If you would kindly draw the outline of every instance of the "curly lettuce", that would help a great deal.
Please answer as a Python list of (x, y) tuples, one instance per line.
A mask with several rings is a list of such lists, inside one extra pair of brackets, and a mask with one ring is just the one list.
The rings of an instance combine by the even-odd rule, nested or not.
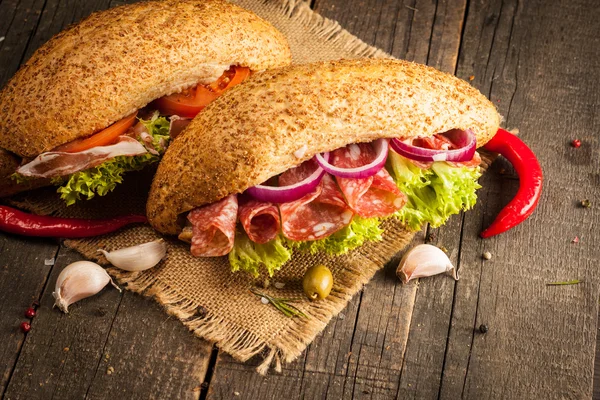
[(380, 221), (376, 218), (364, 219), (356, 216), (350, 225), (326, 238), (313, 241), (294, 241), (287, 239), (280, 235), (275, 239), (265, 244), (259, 244), (251, 241), (243, 229), (239, 229), (236, 233), (233, 250), (228, 255), (231, 268), (233, 272), (240, 271), (245, 271), (255, 276), (259, 275), (260, 269), (265, 267), (270, 277), (285, 264), (296, 250), (313, 253), (322, 252), (334, 255), (343, 254), (362, 245), (368, 241), (381, 241), (383, 230), (379, 227)]
[(452, 215), (471, 208), (475, 205), (477, 197), (475, 191), (481, 187), (477, 181), (481, 175), (480, 168), (456, 167), (451, 166), (445, 162), (434, 162), (430, 169), (422, 169), (416, 166), (408, 160), (394, 152), (390, 152), (387, 164), (387, 168), (401, 191), (407, 195), (408, 201), (406, 205), (395, 214), (407, 227), (414, 230), (419, 229), (424, 223), (428, 223), (434, 228), (442, 225)]
[(331, 255), (340, 255), (359, 247), (368, 241), (378, 241), (382, 240), (383, 229), (379, 226), (381, 221), (377, 218), (362, 218), (358, 216), (354, 216), (351, 223), (341, 230), (328, 237), (319, 240), (311, 241), (294, 241), (288, 240), (289, 247), (314, 254), (321, 251)]
[(233, 249), (228, 255), (231, 268), (233, 272), (240, 271), (245, 271), (257, 277), (262, 267), (266, 268), (270, 277), (285, 264), (292, 257), (292, 251), (285, 246), (282, 237), (278, 236), (274, 239), (264, 244), (259, 244), (251, 241), (243, 230), (239, 230), (236, 234)]
[[(59, 186), (57, 191), (68, 206), (84, 198), (88, 200), (96, 196), (103, 196), (115, 189), (117, 185), (123, 182), (123, 176), (126, 172), (140, 170), (149, 165), (159, 161), (159, 156), (148, 153), (136, 156), (120, 156), (106, 161), (98, 166), (63, 177), (55, 178), (52, 183)], [(170, 123), (165, 117), (161, 117), (156, 112), (149, 120), (139, 120), (147, 129), (152, 138), (152, 144), (156, 151), (160, 153), (164, 152), (163, 143), (167, 143), (170, 138), (169, 133)]]

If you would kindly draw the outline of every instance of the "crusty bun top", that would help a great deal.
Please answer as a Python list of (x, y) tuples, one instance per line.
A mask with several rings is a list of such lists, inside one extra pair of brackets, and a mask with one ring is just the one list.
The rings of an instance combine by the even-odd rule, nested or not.
[(214, 81), (231, 65), (246, 66), (255, 71), (287, 65), (291, 62), (291, 54), (285, 37), (267, 22), (250, 12), (221, 0), (166, 0), (131, 4), (95, 13), (86, 19), (55, 36), (34, 53), (0, 93), (0, 147), (24, 157), (32, 157), (77, 138), (88, 136), (137, 110), (157, 98), (203, 83)]
[[(474, 130), (479, 147), (484, 144), (497, 132), (500, 118), (493, 104), (465, 81), (423, 65), (397, 60), (374, 60), (370, 59), (297, 65), (258, 74), (229, 91), (208, 106), (169, 147), (154, 178), (147, 206), (150, 223), (160, 232), (174, 234), (179, 232), (178, 215), (187, 211), (218, 200), (232, 193), (239, 193), (309, 159), (319, 152), (331, 151), (351, 143), (366, 142), (379, 138), (428, 136), (456, 128)], [(306, 151), (300, 158), (293, 154), (304, 146)]]

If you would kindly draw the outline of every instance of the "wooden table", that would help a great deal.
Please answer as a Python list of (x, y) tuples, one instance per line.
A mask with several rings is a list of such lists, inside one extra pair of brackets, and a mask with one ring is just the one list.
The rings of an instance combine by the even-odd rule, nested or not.
[[(354, 34), (397, 57), (428, 64), (468, 79), (496, 104), (508, 127), (520, 127), (521, 136), (539, 156), (545, 172), (546, 184), (540, 207), (529, 221), (499, 237), (484, 241), (476, 236), (518, 189), (518, 180), (509, 165), (499, 161), (483, 179), (476, 210), (452, 219), (445, 227), (427, 232), (436, 244), (447, 248), (460, 268), (461, 280), (456, 283), (445, 276), (422, 280), (412, 296), (401, 290), (392, 266), (380, 272), (310, 346), (300, 359), (284, 368), (283, 373), (261, 377), (253, 371), (259, 360), (241, 365), (206, 342), (196, 339), (175, 319), (168, 317), (154, 302), (130, 293), (107, 290), (75, 307), (68, 316), (51, 309), (53, 285), (61, 268), (81, 257), (55, 242), (0, 235), (0, 391), (7, 399), (62, 398), (124, 399), (129, 398), (289, 399), (304, 398), (405, 398), (482, 399), (585, 398), (600, 397), (600, 382), (593, 379), (600, 279), (600, 144), (600, 10), (595, 0), (404, 0), (313, 0), (313, 8), (324, 16), (335, 19)], [(4, 84), (39, 45), (68, 25), (96, 10), (122, 3), (108, 0), (1, 0), (0, 13), (0, 84)], [(42, 304), (27, 336), (18, 331), (25, 310), (34, 300)], [(547, 282), (583, 279), (580, 285), (552, 287)], [(399, 310), (412, 309), (410, 324), (399, 322)], [(589, 210), (577, 205), (582, 198), (592, 200)], [(580, 149), (569, 146), (572, 139), (582, 140)], [(486, 262), (480, 255), (489, 250), (493, 258)], [(54, 266), (45, 265), (45, 259), (57, 258)], [(483, 323), (490, 329), (484, 334), (477, 329)]]

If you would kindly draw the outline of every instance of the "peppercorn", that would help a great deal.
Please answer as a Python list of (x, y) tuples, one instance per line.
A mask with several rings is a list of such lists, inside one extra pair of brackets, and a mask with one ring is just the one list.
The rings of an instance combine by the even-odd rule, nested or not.
[(28, 333), (30, 331), (31, 327), (30, 323), (26, 322), (22, 322), (20, 325), (20, 328), (23, 333)]
[(581, 145), (581, 141), (578, 139), (574, 139), (571, 143), (571, 145), (575, 148), (579, 148)]
[(36, 315), (36, 312), (34, 308), (33, 307), (29, 307), (26, 311), (25, 313), (25, 317), (29, 319), (33, 319)]
[(488, 326), (485, 324), (481, 324), (479, 327), (479, 332), (483, 334), (487, 333), (488, 331)]

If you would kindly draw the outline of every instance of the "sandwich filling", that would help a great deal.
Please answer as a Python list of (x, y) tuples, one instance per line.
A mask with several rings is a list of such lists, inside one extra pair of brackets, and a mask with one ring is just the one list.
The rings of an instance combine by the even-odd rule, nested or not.
[(209, 84), (200, 84), (193, 88), (157, 99), (145, 108), (86, 138), (67, 143), (23, 163), (11, 177), (19, 184), (31, 179), (46, 179), (58, 187), (57, 191), (68, 206), (82, 199), (90, 199), (96, 196), (103, 196), (115, 189), (118, 184), (122, 183), (124, 174), (129, 171), (141, 170), (148, 165), (158, 162), (168, 146), (169, 141), (177, 136), (200, 111), (230, 88), (240, 83), (250, 76), (251, 71), (244, 67), (232, 66), (215, 81)]
[[(329, 153), (329, 165), (336, 171), (361, 171), (361, 167), (374, 165), (379, 156), (382, 161), (375, 172), (371, 166), (368, 178), (357, 178), (324, 173), (314, 188), (293, 201), (275, 202), (257, 198), (257, 191), (250, 189), (241, 194), (233, 194), (217, 202), (194, 209), (187, 214), (188, 224), (179, 236), (182, 240), (190, 242), (192, 255), (202, 257), (228, 255), (232, 271), (243, 270), (256, 276), (263, 266), (271, 276), (290, 259), (294, 251), (323, 252), (336, 255), (343, 254), (368, 242), (381, 240), (384, 233), (380, 225), (384, 218), (398, 218), (409, 228), (415, 230), (428, 223), (435, 227), (442, 225), (450, 216), (475, 205), (478, 185), (480, 157), (473, 149), (469, 160), (457, 162), (449, 161), (419, 161), (387, 148), (387, 139), (383, 151), (380, 143), (366, 143), (352, 144)], [(295, 185), (309, 180), (319, 169), (320, 163), (315, 157), (269, 180), (267, 185), (298, 189)], [(412, 140), (412, 146), (443, 152), (455, 147), (447, 135), (442, 134), (429, 138)]]

